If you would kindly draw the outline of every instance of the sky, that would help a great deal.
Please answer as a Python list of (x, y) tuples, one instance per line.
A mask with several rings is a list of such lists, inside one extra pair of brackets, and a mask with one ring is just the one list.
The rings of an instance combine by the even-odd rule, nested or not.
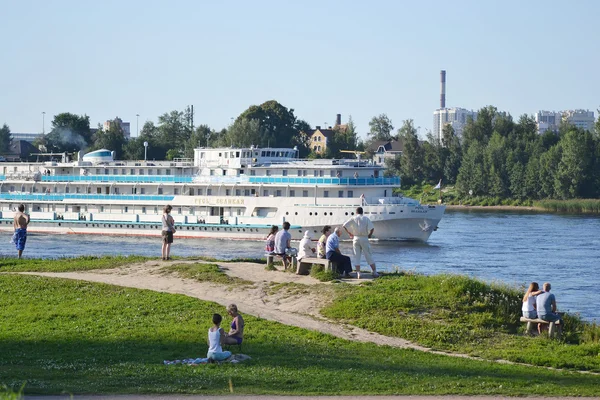
[(0, 0), (0, 124), (7, 123), (13, 132), (41, 132), (44, 119), (46, 133), (54, 115), (63, 112), (90, 115), (91, 127), (117, 116), (131, 123), (132, 135), (145, 121), (157, 121), (159, 114), (195, 105), (195, 125), (204, 124), (218, 130), (229, 125), (245, 108), (275, 99), (311, 125), (333, 125), (338, 112), (346, 123), (350, 115), (364, 138), (371, 118), (384, 112), (398, 129), (404, 120), (413, 119), (422, 137), (433, 126), (433, 111), (439, 107), (441, 69), (447, 70), (446, 105), (476, 110), (490, 104), (517, 117), (543, 110), (587, 109), (595, 111), (600, 107), (598, 69), (600, 65), (600, 1), (590, 0), (557, 1), (471, 0), (440, 1), (378, 0), (365, 1), (321, 0), (286, 1), (282, 0), (182, 0), (162, 1)]

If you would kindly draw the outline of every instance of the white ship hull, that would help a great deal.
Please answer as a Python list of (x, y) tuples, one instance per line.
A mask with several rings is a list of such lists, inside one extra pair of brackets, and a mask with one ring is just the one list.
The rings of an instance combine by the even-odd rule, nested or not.
[(401, 183), (398, 177), (383, 177), (382, 167), (371, 162), (344, 160), (297, 160), (292, 149), (196, 149), (195, 161), (165, 162), (113, 162), (109, 159), (68, 163), (3, 163), (0, 167), (0, 231), (12, 231), (12, 220), (17, 204), (24, 204), (31, 217), (30, 232), (61, 234), (92, 234), (160, 237), (162, 228), (162, 209), (167, 204), (171, 205), (178, 238), (214, 238), (244, 240), (263, 240), (272, 226), (290, 222), (293, 240), (301, 239), (305, 230), (310, 230), (315, 238), (324, 226), (338, 227), (353, 216), (360, 205), (375, 225), (374, 239), (427, 241), (443, 216), (445, 209), (444, 205), (421, 205), (417, 200), (393, 196), (393, 190)]

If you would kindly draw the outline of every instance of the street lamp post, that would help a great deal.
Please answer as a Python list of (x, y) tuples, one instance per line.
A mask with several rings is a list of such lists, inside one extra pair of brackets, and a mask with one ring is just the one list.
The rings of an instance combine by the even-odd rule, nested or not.
[(136, 114), (136, 123), (137, 129), (136, 127), (137, 133), (136, 131), (136, 136), (139, 136), (139, 114)]
[(146, 140), (143, 144), (145, 149), (144, 154), (144, 160), (146, 163), (147, 159), (147, 151), (148, 143)]
[(45, 135), (45, 112), (46, 111), (42, 112), (43, 120), (42, 131), (42, 135)]

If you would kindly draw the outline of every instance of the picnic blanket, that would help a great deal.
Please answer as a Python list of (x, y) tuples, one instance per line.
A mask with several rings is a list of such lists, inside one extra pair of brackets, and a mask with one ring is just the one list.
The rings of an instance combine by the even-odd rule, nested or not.
[[(187, 358), (180, 360), (164, 360), (163, 363), (165, 365), (175, 365), (179, 364), (192, 366), (209, 363), (209, 358)], [(243, 354), (233, 354), (228, 358), (222, 361), (215, 361), (215, 363), (238, 363), (247, 360), (251, 359), (251, 357), (247, 355)]]

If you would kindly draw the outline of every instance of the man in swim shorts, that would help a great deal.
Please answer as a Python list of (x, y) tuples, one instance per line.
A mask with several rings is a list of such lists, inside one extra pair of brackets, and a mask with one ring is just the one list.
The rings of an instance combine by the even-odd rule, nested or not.
[(25, 247), (27, 236), (27, 227), (30, 221), (30, 216), (24, 213), (25, 207), (22, 203), (18, 207), (18, 212), (14, 216), (13, 224), (14, 230), (13, 240), (16, 246), (18, 253), (18, 258), (21, 258), (23, 251)]

